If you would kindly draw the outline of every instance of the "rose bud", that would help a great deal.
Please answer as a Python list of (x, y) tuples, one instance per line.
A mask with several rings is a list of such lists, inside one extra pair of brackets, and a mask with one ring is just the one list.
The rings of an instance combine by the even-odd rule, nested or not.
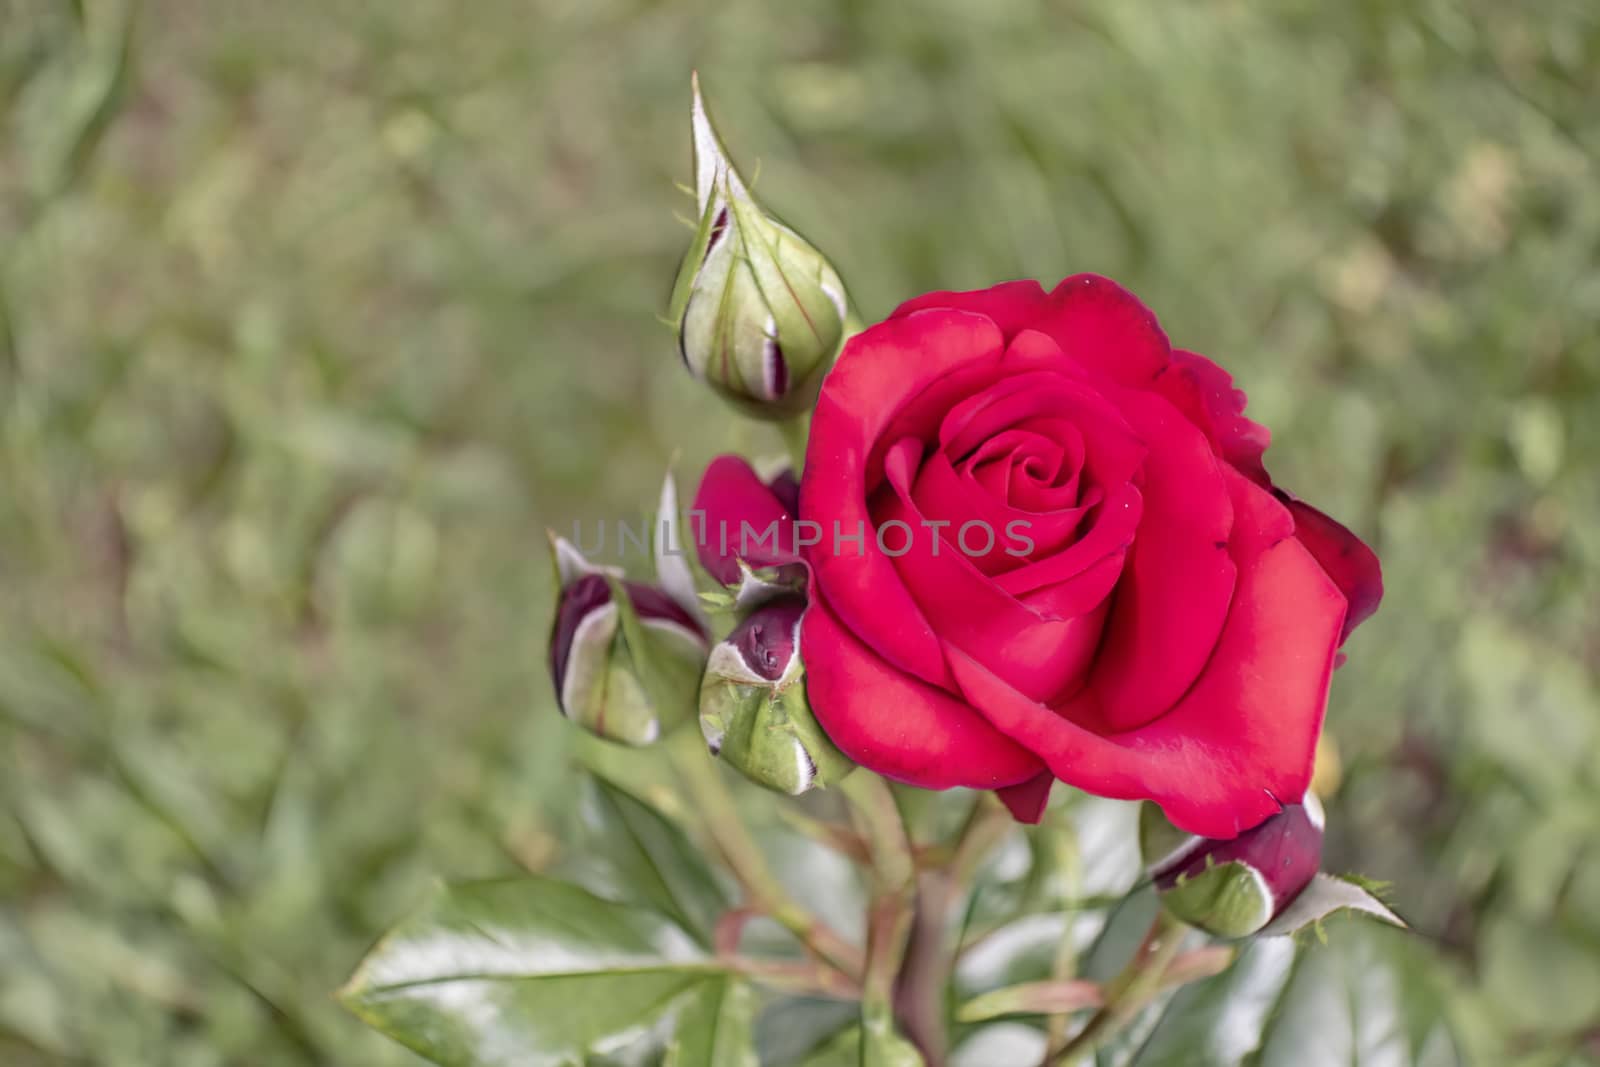
[(729, 160), (707, 117), (696, 79), (691, 113), (699, 225), (674, 286), (668, 317), (677, 330), (681, 357), (692, 373), (747, 414), (770, 419), (787, 419), (811, 408), (825, 370), (843, 343), (847, 302), (839, 275), (818, 251), (758, 205)]
[(1322, 808), (1314, 794), (1308, 793), (1300, 804), (1285, 805), (1279, 813), (1233, 839), (1215, 840), (1184, 834), (1171, 826), (1154, 803), (1144, 803), (1140, 823), (1140, 847), (1165, 908), (1172, 916), (1221, 938), (1240, 938), (1258, 932), (1283, 912), (1315, 877), (1320, 867), (1324, 821)]
[(700, 689), (700, 725), (710, 751), (729, 763), (757, 784), (792, 796), (834, 783), (854, 768), (819, 729), (807, 702), (799, 637), (800, 621), (806, 605), (801, 598), (788, 598), (764, 604), (744, 618), (723, 642), (712, 649)]
[(622, 579), (614, 570), (589, 565), (566, 540), (553, 539), (561, 590), (550, 641), (550, 667), (559, 706), (565, 716), (599, 737), (631, 745), (646, 745), (691, 716), (708, 645), (707, 634), (693, 611), (658, 585)]
[(787, 467), (766, 478), (741, 456), (723, 455), (715, 458), (706, 468), (690, 514), (698, 518), (696, 550), (705, 573), (735, 595), (735, 606), (742, 612), (778, 595), (794, 595), (803, 589), (808, 579), (798, 551), (799, 533), (794, 522), (798, 509), (798, 482)]

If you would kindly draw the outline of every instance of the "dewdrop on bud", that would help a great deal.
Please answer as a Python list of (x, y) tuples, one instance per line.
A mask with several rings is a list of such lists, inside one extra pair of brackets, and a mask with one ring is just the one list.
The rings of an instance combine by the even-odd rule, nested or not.
[(586, 730), (608, 740), (636, 746), (652, 743), (665, 731), (693, 715), (699, 677), (705, 661), (708, 638), (695, 612), (658, 585), (623, 580), (614, 569), (590, 565), (569, 542), (551, 539), (561, 589), (550, 640), (550, 668), (561, 712)]
[(791, 418), (812, 406), (823, 375), (845, 340), (846, 294), (837, 272), (815, 248), (760, 207), (733, 166), (708, 118), (696, 79), (693, 85), (692, 131), (695, 162), (698, 227), (675, 283), (668, 316), (677, 330), (680, 353), (690, 371), (747, 414), (770, 419)]
[(800, 646), (800, 621), (805, 605), (802, 599), (790, 598), (764, 604), (741, 621), (725, 640), (712, 649), (700, 688), (700, 725), (710, 751), (761, 786), (792, 796), (835, 783), (855, 766), (837, 750), (817, 724), (807, 702)]
[(1288, 908), (1317, 875), (1321, 860), (1324, 817), (1318, 798), (1308, 793), (1301, 803), (1284, 806), (1279, 813), (1231, 840), (1214, 840), (1183, 834), (1168, 823), (1156, 805), (1145, 802), (1140, 817), (1141, 849), (1166, 911), (1180, 920), (1221, 938), (1241, 938), (1261, 931)]

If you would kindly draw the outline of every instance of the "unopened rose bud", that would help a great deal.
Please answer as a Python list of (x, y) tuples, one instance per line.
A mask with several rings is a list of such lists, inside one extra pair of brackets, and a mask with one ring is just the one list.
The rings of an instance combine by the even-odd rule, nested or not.
[(1286, 910), (1314, 878), (1320, 866), (1323, 836), (1323, 811), (1315, 796), (1308, 793), (1302, 803), (1284, 806), (1279, 813), (1231, 840), (1215, 840), (1185, 835), (1171, 827), (1154, 804), (1146, 803), (1141, 813), (1140, 830), (1141, 848), (1164, 906), (1172, 916), (1221, 938), (1240, 938), (1258, 932)]
[(712, 649), (700, 690), (700, 725), (710, 750), (756, 783), (793, 796), (836, 782), (855, 767), (831, 742), (817, 724), (807, 702), (800, 645), (800, 621), (805, 605), (802, 599), (790, 598), (763, 605), (739, 623), (725, 640)]
[(595, 735), (630, 745), (646, 745), (693, 714), (699, 678), (706, 658), (708, 636), (692, 611), (657, 585), (623, 580), (614, 571), (589, 565), (566, 541), (554, 540), (561, 590), (550, 642), (550, 667), (561, 712)]
[(678, 333), (680, 352), (689, 370), (749, 415), (777, 420), (791, 417), (811, 407), (824, 373), (843, 343), (847, 303), (840, 276), (814, 247), (759, 206), (733, 167), (709, 121), (696, 80), (693, 91), (692, 126), (699, 225), (675, 283), (669, 315)]

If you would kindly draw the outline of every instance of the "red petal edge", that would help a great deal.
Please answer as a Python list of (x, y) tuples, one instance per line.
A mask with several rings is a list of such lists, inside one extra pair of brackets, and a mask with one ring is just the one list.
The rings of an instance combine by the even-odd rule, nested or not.
[(1384, 592), (1380, 561), (1375, 552), (1350, 530), (1326, 514), (1279, 489), (1276, 494), (1294, 517), (1296, 536), (1343, 593), (1348, 603), (1348, 609), (1339, 640), (1341, 644), (1357, 626), (1377, 611)]
[(1056, 778), (1048, 771), (1017, 785), (996, 790), (996, 794), (1017, 821), (1032, 825), (1040, 822)]
[(932, 309), (948, 309), (972, 312), (988, 317), (998, 326), (1007, 340), (1024, 328), (1044, 310), (1047, 299), (1044, 291), (1037, 281), (1029, 279), (1002, 283), (982, 290), (930, 292), (904, 302), (891, 314), (890, 319), (903, 317), (916, 311)]
[(814, 598), (801, 626), (808, 698), (818, 721), (835, 745), (855, 762), (895, 780), (934, 791), (958, 786), (997, 789), (1031, 780), (1043, 769), (1038, 758), (996, 729), (958, 697), (920, 681), (884, 661), (854, 637), (820, 598)]

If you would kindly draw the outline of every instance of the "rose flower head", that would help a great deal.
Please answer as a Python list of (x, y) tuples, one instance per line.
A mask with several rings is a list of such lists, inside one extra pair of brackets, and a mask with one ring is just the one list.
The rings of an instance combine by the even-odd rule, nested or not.
[[(811, 708), (833, 743), (855, 762), (902, 782), (936, 790), (956, 786), (998, 789), (1019, 818), (1036, 819), (1054, 779), (1106, 797), (1154, 801), (1184, 831), (1222, 840), (1257, 826), (1306, 791), (1338, 649), (1352, 628), (1375, 610), (1383, 589), (1376, 556), (1342, 525), (1273, 486), (1261, 462), (1269, 433), (1244, 415), (1245, 399), (1226, 372), (1200, 355), (1172, 348), (1153, 314), (1125, 289), (1102, 277), (1080, 274), (1047, 291), (1032, 281), (919, 297), (849, 341), (823, 383), (811, 425), (792, 540), (809, 572), (809, 601), (801, 630)], [(734, 523), (750, 509), (775, 509), (753, 486), (709, 494), (701, 487), (709, 522)]]

